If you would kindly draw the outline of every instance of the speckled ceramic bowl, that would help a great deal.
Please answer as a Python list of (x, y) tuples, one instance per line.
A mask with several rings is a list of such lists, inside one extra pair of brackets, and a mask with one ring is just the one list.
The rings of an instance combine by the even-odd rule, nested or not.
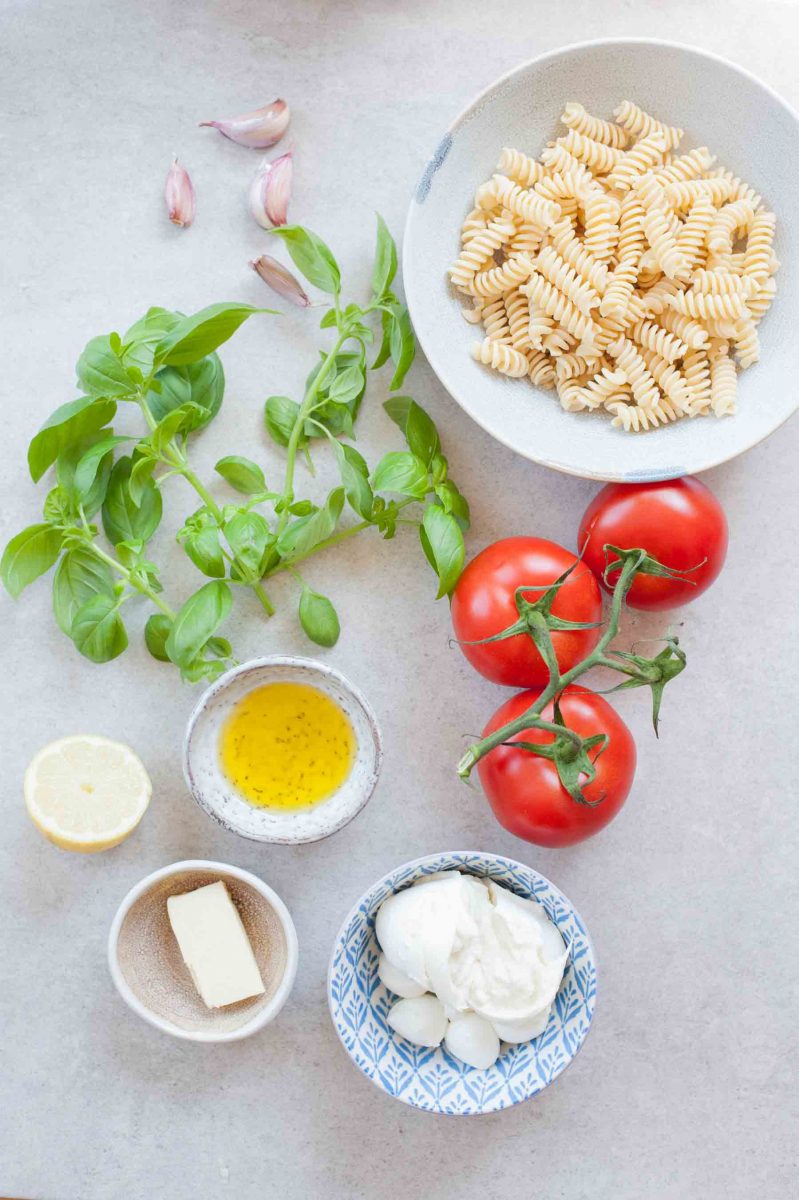
[[(108, 938), (108, 963), (115, 986), (130, 1008), (151, 1025), (180, 1039), (203, 1042), (233, 1041), (249, 1036), (273, 1020), (284, 1005), (292, 989), (298, 964), (298, 943), (293, 921), (283, 901), (265, 882), (249, 872), (227, 864), (203, 860), (188, 860), (166, 866), (145, 877), (128, 892), (115, 915)], [(208, 1009), (199, 996), (169, 922), (166, 898), (223, 880), (245, 926), (265, 987), (265, 993), (219, 1009)]]
[[(363, 695), (338, 670), (313, 660), (295, 657), (273, 656), (249, 661), (227, 672), (205, 691), (189, 719), (184, 742), (183, 762), (186, 781), (197, 803), (224, 828), (253, 840), (287, 844), (315, 841), (333, 834), (353, 819), (369, 800), (376, 785), (382, 760), (382, 741), (375, 714)], [(237, 702), (256, 687), (278, 682), (303, 683), (317, 688), (337, 703), (352, 723), (357, 743), (355, 762), (343, 785), (328, 799), (306, 810), (286, 811), (255, 807), (239, 794), (223, 772), (218, 748), (223, 724)]]
[[(404, 286), (415, 331), (434, 372), (465, 412), (498, 440), (532, 460), (561, 471), (597, 480), (656, 480), (701, 471), (733, 458), (774, 432), (799, 407), (799, 389), (795, 384), (794, 331), (799, 323), (799, 229), (793, 219), (799, 151), (799, 117), (777, 94), (742, 68), (695, 48), (655, 40), (623, 39), (584, 43), (559, 49), (523, 64), (488, 87), (460, 114), (442, 136), (425, 169), (409, 210), (403, 249)], [(460, 316), (461, 303), (447, 281), (446, 270), (459, 252), (459, 231), (477, 186), (493, 174), (501, 147), (510, 146), (538, 156), (548, 140), (564, 131), (558, 119), (566, 101), (581, 101), (589, 111), (608, 118), (622, 99), (630, 99), (686, 131), (684, 146), (707, 145), (721, 163), (754, 186), (777, 215), (776, 251), (781, 263), (776, 300), (761, 326), (762, 360), (740, 376), (738, 412), (731, 417), (685, 420), (636, 436), (613, 428), (605, 413), (564, 413), (553, 393), (537, 390), (527, 381), (509, 380), (471, 360), (470, 349), (477, 331)]]
[[(386, 1093), (418, 1109), (450, 1115), (479, 1115), (504, 1109), (538, 1094), (566, 1069), (580, 1048), (590, 1028), (596, 1000), (596, 969), (592, 943), (582, 920), (570, 901), (551, 883), (528, 865), (485, 851), (453, 851), (430, 855), (404, 864), (374, 883), (348, 914), (334, 944), (328, 975), (328, 1001), (333, 1023), (344, 1048), (361, 1072)], [(567, 963), (546, 1029), (540, 1036), (525, 1043), (503, 1046), (499, 1058), (489, 1070), (476, 1070), (448, 1053), (444, 1046), (430, 1048), (414, 1045), (394, 1032), (386, 1021), (393, 999), (377, 975), (379, 948), (375, 932), (375, 916), (386, 897), (413, 884), (419, 878), (447, 869), (493, 879), (521, 897), (538, 900), (570, 949)]]

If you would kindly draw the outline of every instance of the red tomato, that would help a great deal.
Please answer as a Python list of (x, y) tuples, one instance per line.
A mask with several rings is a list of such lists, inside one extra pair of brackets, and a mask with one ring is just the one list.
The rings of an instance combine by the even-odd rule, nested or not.
[[(529, 635), (525, 633), (503, 640), (480, 645), (465, 644), (495, 635), (513, 624), (519, 616), (515, 601), (515, 589), (526, 584), (550, 585), (577, 560), (575, 555), (554, 543), (540, 538), (516, 536), (498, 541), (479, 553), (464, 570), (453, 593), (451, 610), (454, 631), (465, 656), (478, 672), (494, 682), (512, 686), (545, 687), (550, 676), (541, 655)], [(580, 563), (560, 589), (552, 607), (552, 615), (578, 622), (596, 622), (601, 619), (602, 603), (601, 592), (591, 571)], [(566, 671), (589, 654), (601, 635), (601, 629), (552, 632), (553, 643), (561, 671)], [(547, 588), (543, 585), (541, 590), (526, 590), (523, 594), (530, 602), (538, 599)]]
[[(682, 580), (638, 574), (626, 598), (631, 607), (648, 610), (664, 610), (689, 602), (705, 591), (716, 579), (725, 561), (728, 542), (728, 528), (724, 511), (710, 490), (696, 478), (688, 476), (670, 481), (633, 484), (607, 484), (595, 497), (585, 512), (580, 525), (578, 545), (584, 552), (584, 560), (601, 581), (605, 566), (604, 545), (608, 543), (627, 549), (641, 547), (665, 566), (689, 572)], [(618, 578), (618, 572), (610, 575), (611, 587), (603, 584), (609, 592)]]
[[(609, 823), (622, 807), (631, 788), (636, 764), (635, 744), (630, 731), (612, 707), (600, 695), (573, 684), (562, 693), (560, 708), (564, 723), (584, 738), (603, 732), (611, 739), (595, 763), (597, 774), (593, 782), (582, 784), (586, 799), (595, 801), (604, 794), (604, 799), (594, 807), (583, 805), (574, 800), (562, 786), (555, 766), (550, 760), (510, 745), (499, 745), (479, 761), (477, 769), (487, 798), (499, 822), (513, 834), (529, 842), (548, 847), (560, 847), (575, 844), (593, 835)], [(523, 714), (537, 699), (539, 692), (527, 691), (516, 694), (498, 709), (484, 730), (483, 738)], [(510, 741), (553, 742), (554, 735), (531, 729), (515, 735)], [(544, 720), (554, 720), (551, 703), (542, 712)], [(592, 760), (596, 751), (589, 751)]]

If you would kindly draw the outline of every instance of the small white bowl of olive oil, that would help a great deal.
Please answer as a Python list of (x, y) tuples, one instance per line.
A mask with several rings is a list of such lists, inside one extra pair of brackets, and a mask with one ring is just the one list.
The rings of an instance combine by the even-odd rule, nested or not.
[(190, 717), (184, 741), (184, 772), (190, 791), (200, 806), (226, 829), (253, 840), (289, 844), (319, 840), (341, 829), (364, 807), (375, 789), (382, 761), (382, 741), (375, 714), (361, 692), (336, 669), (313, 660), (284, 656), (271, 656), (249, 661), (228, 671), (206, 690)]

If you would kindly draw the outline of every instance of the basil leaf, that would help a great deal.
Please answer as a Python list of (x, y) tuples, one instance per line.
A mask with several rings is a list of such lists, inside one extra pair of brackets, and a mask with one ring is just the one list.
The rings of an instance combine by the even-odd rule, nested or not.
[(301, 625), (308, 638), (318, 645), (329, 648), (336, 644), (340, 633), (340, 624), (335, 608), (328, 598), (304, 586), (300, 597), (298, 612)]
[(286, 396), (270, 396), (265, 403), (264, 418), (267, 430), (274, 441), (281, 446), (287, 446), (300, 412), (300, 406)]
[(384, 309), (381, 313), (381, 320), (382, 338), (380, 347), (376, 356), (372, 364), (372, 370), (378, 369), (386, 363), (390, 356), (391, 342), (391, 332), (392, 314)]
[(181, 667), (181, 678), (186, 682), (199, 682), (205, 680), (212, 682), (221, 676), (228, 669), (226, 664), (214, 659), (197, 658)]
[(79, 357), (76, 369), (77, 379), (82, 389), (92, 396), (106, 397), (111, 396), (126, 397), (136, 393), (136, 387), (114, 347), (118, 342), (118, 334), (113, 344), (111, 339), (116, 335), (101, 335), (90, 340)]
[(330, 308), (323, 316), (320, 322), (320, 328), (322, 329), (334, 327), (337, 325), (338, 316), (335, 308)]
[(223, 366), (217, 354), (213, 353), (196, 362), (181, 366), (170, 366), (160, 369), (155, 376), (160, 391), (149, 390), (146, 398), (149, 410), (158, 422), (170, 412), (189, 403), (196, 405), (198, 410), (186, 428), (190, 431), (196, 431), (208, 424), (219, 411), (224, 394), (225, 380)]
[(346, 368), (335, 376), (328, 390), (329, 399), (338, 403), (347, 403), (362, 393), (365, 381), (363, 371), (359, 364)]
[(150, 616), (145, 625), (144, 635), (146, 647), (151, 655), (159, 661), (169, 661), (169, 657), (166, 651), (166, 641), (171, 631), (172, 622), (165, 614), (155, 613)]
[(108, 436), (96, 442), (84, 452), (77, 464), (72, 481), (72, 485), (77, 493), (81, 498), (88, 495), (93, 486), (103, 459), (117, 446), (131, 439), (123, 436)]
[(301, 226), (291, 226), (287, 225), (269, 231), (281, 238), (286, 244), (293, 262), (309, 282), (328, 294), (338, 294), (340, 290), (340, 270), (332, 253), (325, 243), (312, 231)]
[(135, 503), (130, 493), (129, 483), (132, 466), (130, 457), (121, 457), (112, 470), (107, 492), (102, 508), (102, 523), (107, 536), (114, 545), (123, 541), (136, 541), (147, 542), (160, 523), (162, 512), (162, 500), (160, 492), (150, 479), (143, 484), (139, 504)]
[(223, 658), (228, 657), (232, 654), (232, 647), (230, 642), (226, 639), (218, 637), (211, 637), (206, 644), (205, 650), (217, 657)]
[(28, 464), (32, 480), (36, 483), (65, 448), (98, 431), (112, 419), (116, 411), (116, 404), (113, 400), (83, 397), (64, 404), (54, 411), (31, 441), (28, 451)]
[(151, 480), (158, 461), (153, 457), (137, 454), (133, 459), (131, 472), (128, 483), (129, 494), (135, 505), (140, 506), (146, 484)]
[(143, 550), (143, 543), (138, 540), (128, 542), (124, 541), (117, 543), (116, 548), (117, 556), (124, 566), (130, 568), (137, 567), (140, 563)]
[(235, 490), (243, 494), (252, 495), (266, 491), (266, 482), (261, 467), (245, 457), (229, 456), (219, 460), (216, 464), (215, 469)]
[(391, 314), (389, 336), (390, 354), (396, 368), (389, 387), (393, 391), (400, 387), (415, 357), (415, 340), (407, 308), (401, 307)]
[(165, 642), (165, 650), (172, 662), (181, 667), (188, 667), (201, 651), (205, 644), (228, 615), (232, 601), (230, 587), (221, 580), (214, 580), (204, 585), (187, 600), (177, 614)]
[(440, 442), (438, 433), (434, 423), (424, 410), (412, 398), (405, 396), (395, 396), (385, 401), (383, 406), (388, 415), (401, 430), (411, 451), (424, 462), (427, 467), (431, 466), (434, 456), (440, 451)]
[(131, 326), (123, 336), (120, 355), (123, 365), (127, 368), (135, 368), (141, 371), (143, 376), (148, 376), (152, 371), (155, 349), (163, 339), (164, 335), (177, 325), (183, 317), (183, 314), (157, 307), (151, 307), (146, 314)]
[(71, 634), (73, 642), (83, 656), (96, 663), (101, 663), (113, 660), (125, 650), (128, 644), (127, 632), (119, 614), (119, 600), (112, 595), (98, 594), (86, 601), (78, 610), (73, 618)]
[(160, 364), (177, 365), (193, 363), (204, 357), (228, 340), (250, 316), (260, 313), (271, 313), (275, 311), (233, 302), (225, 302), (208, 306), (197, 313), (183, 318), (162, 338), (155, 350), (155, 361)]
[(383, 297), (388, 290), (396, 274), (397, 266), (397, 252), (395, 243), (382, 217), (377, 213), (377, 239), (375, 259), (372, 278), (372, 290), (375, 298), (379, 299)]
[(51, 568), (58, 558), (63, 542), (63, 533), (49, 524), (44, 523), (28, 526), (9, 541), (0, 560), (0, 578), (10, 595), (15, 598), (32, 582)]
[(89, 547), (77, 545), (66, 550), (59, 560), (53, 579), (53, 606), (55, 618), (62, 632), (71, 637), (73, 624), (76, 613), (88, 600), (97, 595), (114, 596), (114, 578), (109, 566), (95, 555)]
[(224, 535), (237, 561), (251, 578), (259, 578), (261, 565), (268, 547), (276, 541), (267, 522), (260, 513), (249, 511), (241, 511), (224, 525)]
[(344, 501), (344, 488), (340, 487), (331, 491), (323, 507), (309, 516), (301, 517), (287, 526), (278, 539), (277, 548), (281, 556), (298, 557), (305, 554), (333, 533), (341, 513)]
[(451, 593), (460, 576), (464, 564), (465, 550), (462, 532), (455, 518), (436, 505), (431, 504), (425, 510), (420, 531), (420, 538), (425, 555), (439, 578), (438, 598)]
[(447, 480), (435, 486), (435, 492), (443, 507), (445, 512), (452, 513), (462, 530), (468, 529), (470, 522), (470, 512), (468, 503), (452, 480)]
[(193, 402), (189, 401), (170, 411), (160, 420), (147, 439), (156, 454), (160, 454), (172, 439), (179, 433), (195, 428), (198, 415), (202, 418), (202, 412)]
[(444, 482), (446, 480), (448, 472), (448, 461), (444, 455), (438, 453), (433, 456), (432, 462), (430, 465), (430, 470), (432, 481), (434, 486)]
[(178, 533), (177, 538), (182, 545), (188, 557), (202, 573), (212, 578), (222, 578), (225, 574), (225, 562), (220, 543), (218, 529), (209, 517), (208, 521), (196, 522), (191, 518)]
[(347, 500), (355, 512), (365, 520), (371, 519), (374, 501), (373, 493), (368, 481), (368, 467), (364, 459), (353, 447), (336, 441), (334, 445), (340, 473)]
[(412, 453), (401, 451), (388, 452), (380, 461), (374, 473), (372, 484), (376, 491), (389, 491), (423, 500), (428, 489), (428, 474), (424, 463)]
[(100, 460), (95, 477), (89, 488), (81, 493), (75, 485), (75, 474), (80, 462), (88, 450), (96, 444), (107, 439), (111, 434), (110, 429), (102, 429), (69, 446), (60, 453), (56, 461), (56, 474), (58, 482), (68, 497), (70, 505), (77, 514), (80, 505), (86, 517), (90, 518), (98, 512), (106, 495), (113, 463), (113, 452), (108, 450)]
[(66, 523), (72, 523), (78, 515), (76, 507), (67, 489), (59, 484), (47, 494), (43, 507), (43, 517), (47, 523), (56, 525)]

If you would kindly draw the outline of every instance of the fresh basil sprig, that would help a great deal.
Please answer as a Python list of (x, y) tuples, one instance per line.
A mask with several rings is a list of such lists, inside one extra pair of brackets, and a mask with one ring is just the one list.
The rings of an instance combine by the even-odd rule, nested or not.
[[(403, 436), (407, 448), (387, 451), (372, 470), (351, 443), (370, 372), (390, 360), (394, 368), (389, 390), (399, 389), (413, 360), (416, 349), (407, 311), (392, 289), (397, 268), (397, 247), (379, 215), (371, 297), (365, 305), (341, 302), (341, 270), (328, 246), (310, 229), (288, 225), (274, 230), (309, 283), (333, 299), (320, 324), (335, 336), (310, 370), (301, 400), (274, 394), (264, 404), (264, 426), (270, 440), (284, 451), (283, 482), (270, 491), (266, 480), (275, 476), (247, 456), (228, 454), (216, 463), (216, 473), (237, 495), (236, 502), (220, 502), (194, 470), (189, 459), (190, 440), (217, 415), (224, 396), (224, 371), (216, 351), (253, 315), (273, 311), (235, 303), (216, 304), (189, 316), (153, 306), (125, 332), (92, 337), (79, 358), (75, 373), (83, 395), (60, 406), (31, 441), (27, 457), (34, 482), (54, 466), (56, 481), (45, 499), (43, 519), (11, 538), (0, 562), (0, 578), (14, 598), (53, 566), (53, 605), (57, 624), (87, 659), (103, 663), (121, 654), (129, 643), (121, 609), (135, 595), (145, 596), (154, 607), (143, 632), (151, 656), (177, 665), (186, 680), (214, 679), (233, 662), (231, 645), (217, 633), (230, 612), (236, 587), (252, 590), (267, 617), (275, 610), (263, 582), (287, 571), (299, 584), (298, 619), (310, 641), (327, 648), (338, 640), (341, 622), (332, 601), (305, 582), (297, 565), (371, 527), (388, 540), (405, 524), (418, 528), (422, 549), (439, 578), (438, 596), (449, 595), (462, 568), (469, 506), (450, 477), (434, 423), (412, 398), (395, 394), (383, 406)], [(206, 581), (176, 609), (165, 601), (158, 568), (145, 554), (162, 518), (166, 482), (177, 474), (195, 491), (201, 503), (178, 530), (177, 541)], [(334, 455), (341, 481), (321, 503), (296, 494), (295, 475), (302, 460), (312, 470), (311, 451), (320, 444)], [(146, 428), (138, 439), (115, 433), (111, 424), (121, 403), (138, 406)], [(373, 353), (376, 321), (382, 334), (378, 351)], [(358, 519), (353, 523), (342, 520), (348, 509)]]

